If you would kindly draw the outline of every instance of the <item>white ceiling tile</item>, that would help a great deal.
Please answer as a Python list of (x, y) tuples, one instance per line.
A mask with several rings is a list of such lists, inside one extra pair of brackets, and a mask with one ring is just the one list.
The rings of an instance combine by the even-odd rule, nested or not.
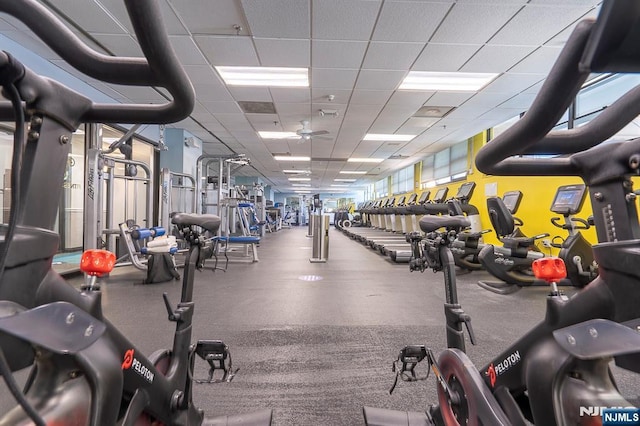
[(313, 12), (312, 21), (312, 38), (316, 39), (337, 40), (368, 40), (371, 36), (374, 25), (379, 12), (381, 1), (359, 0), (343, 1), (345, 0), (312, 0), (312, 7)]
[(310, 35), (309, 0), (272, 0), (268, 1), (260, 0), (242, 0), (242, 4), (253, 36), (258, 37), (291, 38), (308, 38)]
[(490, 44), (513, 45), (541, 45), (572, 24), (589, 10), (589, 7), (563, 6), (554, 5), (552, 6), (545, 6), (528, 4), (493, 37), (489, 42)]
[(467, 100), (472, 97), (475, 93), (467, 92), (444, 92), (440, 91), (435, 93), (429, 100), (425, 102), (424, 106), (457, 106), (463, 104)]
[(362, 70), (360, 73), (355, 87), (358, 89), (370, 89), (375, 90), (396, 89), (408, 72), (404, 71), (369, 70)]
[(355, 89), (349, 103), (356, 104), (382, 104), (386, 103), (394, 92), (391, 90), (369, 90)]
[(202, 104), (209, 112), (213, 114), (222, 113), (242, 113), (242, 111), (236, 102), (202, 102)]
[(119, 20), (115, 20), (112, 14), (106, 12), (104, 8), (94, 1), (83, 1), (79, 2), (74, 0), (56, 0), (55, 6), (68, 17), (73, 21), (79, 23), (82, 28), (91, 33), (114, 34), (124, 34), (128, 32), (125, 26), (120, 24)]
[(364, 69), (405, 70), (409, 69), (416, 59), (424, 47), (424, 43), (409, 43), (387, 42), (370, 42), (362, 67)]
[(351, 98), (352, 90), (342, 90), (327, 88), (316, 88), (312, 87), (311, 91), (312, 95), (312, 102), (324, 102), (328, 101), (328, 96), (333, 96), (333, 102), (340, 104), (346, 104), (349, 100)]
[(210, 63), (215, 66), (260, 66), (251, 38), (242, 36), (201, 36), (197, 35), (193, 38)]
[(434, 3), (420, 2), (400, 1), (398, 2), (385, 2), (377, 22), (372, 39), (373, 40), (396, 41), (407, 41), (426, 42), (431, 36), (452, 5), (445, 3)]
[(491, 120), (496, 122), (496, 124), (507, 120), (520, 115), (524, 110), (517, 108), (507, 108), (502, 106), (499, 108), (494, 108), (483, 114), (479, 118), (483, 120)]
[(273, 124), (278, 122), (279, 118), (277, 114), (245, 114), (246, 119), (251, 123), (252, 127), (257, 130), (280, 131), (281, 127), (279, 125)]
[(310, 112), (309, 103), (288, 103), (275, 103), (277, 113), (282, 116), (285, 115), (292, 115), (299, 114), (306, 111), (308, 115)]
[(233, 25), (239, 25), (243, 27), (243, 31), (240, 32), (241, 35), (248, 35), (247, 23), (241, 6), (237, 0), (170, 0), (172, 4), (187, 25), (189, 30), (192, 34), (225, 35), (235, 35), (237, 32)]
[(530, 46), (507, 46), (485, 45), (459, 70), (464, 72), (499, 73), (509, 69), (524, 58), (531, 53), (534, 48)]
[(310, 88), (290, 88), (272, 87), (270, 89), (272, 97), (274, 102), (305, 102), (307, 103), (311, 101)]
[(113, 89), (129, 99), (136, 102), (166, 102), (166, 99), (153, 89), (149, 87), (127, 86), (111, 84), (110, 85)]
[(250, 87), (232, 86), (228, 86), (228, 89), (236, 101), (252, 101), (271, 102), (273, 101), (269, 89), (264, 87)]
[(509, 71), (515, 73), (530, 73), (547, 74), (560, 53), (561, 49), (560, 47), (550, 47), (544, 46), (539, 48), (520, 62), (512, 67)]
[(2, 34), (34, 53), (43, 58), (53, 60), (61, 58), (55, 53), (42, 41), (30, 33), (14, 30), (4, 30)]
[(441, 118), (417, 117), (411, 117), (398, 129), (398, 133), (403, 134), (414, 134), (418, 135), (441, 120)]
[(483, 43), (490, 39), (522, 6), (520, 5), (507, 5), (498, 3), (492, 4), (472, 4), (456, 3), (442, 23), (434, 35), (431, 41), (438, 43), (466, 43), (470, 44), (479, 43)]
[(244, 114), (240, 113), (236, 114), (215, 114), (215, 117), (228, 131), (233, 130), (245, 130), (249, 124)]
[(410, 107), (415, 111), (425, 104), (434, 94), (434, 92), (424, 91), (406, 91), (396, 91), (393, 95), (389, 100), (389, 105), (405, 105)]
[(481, 45), (435, 44), (437, 43), (429, 43), (418, 58), (411, 69), (419, 71), (458, 71), (462, 65), (463, 65), (480, 49)]
[(254, 41), (261, 66), (286, 67), (295, 67), (306, 68), (310, 66), (310, 40), (275, 39), (255, 38)]
[(113, 53), (117, 56), (143, 57), (144, 56), (138, 43), (130, 34), (97, 34), (93, 36)]
[(219, 102), (228, 101), (232, 101), (234, 100), (225, 87), (218, 84), (204, 83), (193, 83), (194, 89), (196, 93), (197, 98), (201, 101), (214, 101)]
[(509, 72), (499, 76), (482, 90), (484, 91), (499, 92), (506, 92), (517, 93), (529, 88), (545, 78), (545, 74), (532, 74)]
[(203, 54), (190, 36), (171, 36), (170, 41), (182, 65), (203, 65), (208, 64)]
[(336, 40), (314, 40), (312, 42), (312, 66), (320, 68), (350, 68), (355, 69), (360, 68), (368, 43), (364, 41)]
[[(175, 35), (188, 34), (181, 21), (174, 12), (172, 7), (168, 4), (166, 0), (162, 0), (158, 2), (160, 6), (165, 26), (169, 35)], [(108, 10), (110, 15), (114, 16), (116, 20), (130, 32), (132, 33), (133, 31), (124, 2), (121, 0), (99, 0), (100, 4)], [(80, 2), (72, 0), (64, 0), (72, 4), (72, 6), (79, 4)], [(81, 21), (77, 21), (82, 25), (84, 17)], [(176, 0), (172, 0), (173, 4)], [(59, 2), (56, 0), (56, 4)]]
[(184, 68), (192, 83), (193, 84), (215, 84), (222, 88), (224, 86), (218, 77), (218, 76), (210, 66), (206, 65), (185, 65)]
[(536, 95), (532, 93), (520, 93), (499, 105), (500, 108), (506, 108), (517, 109), (521, 112), (528, 110), (532, 103)]
[(358, 72), (357, 70), (316, 68), (312, 68), (310, 73), (311, 81), (311, 87), (314, 88), (348, 89), (353, 89)]
[(467, 108), (472, 106), (477, 108), (490, 109), (495, 107), (499, 105), (507, 100), (512, 97), (512, 93), (502, 93), (484, 92), (480, 92), (471, 98), (462, 105)]

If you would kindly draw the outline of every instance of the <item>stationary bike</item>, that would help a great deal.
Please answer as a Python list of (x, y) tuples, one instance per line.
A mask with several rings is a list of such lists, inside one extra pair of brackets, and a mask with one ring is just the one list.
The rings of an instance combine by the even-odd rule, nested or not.
[[(551, 131), (592, 72), (640, 72), (640, 52), (632, 47), (640, 43), (640, 5), (623, 0), (604, 0), (597, 21), (585, 20), (576, 26), (527, 114), (509, 129), (481, 148), (476, 158), (476, 166), (482, 173), (511, 176), (580, 176), (589, 189), (599, 243), (593, 247), (594, 257), (599, 267), (599, 276), (569, 299), (553, 286), (548, 297), (544, 319), (485, 366), (477, 369), (465, 353), (455, 348), (445, 349), (431, 365), (438, 378), (438, 404), (420, 413), (403, 413), (402, 422), (387, 421), (381, 416), (375, 424), (421, 424), (413, 422), (417, 414), (424, 424), (469, 425), (558, 425), (597, 424), (624, 408), (633, 406), (619, 391), (609, 367), (611, 361), (631, 372), (640, 373), (640, 334), (636, 331), (640, 323), (638, 304), (640, 300), (640, 229), (631, 176), (640, 176), (640, 138), (622, 142), (603, 143), (637, 117), (640, 110), (640, 88), (633, 88), (584, 126), (566, 131)], [(542, 259), (540, 277), (554, 283), (563, 275), (559, 259)], [(395, 415), (393, 411), (381, 409), (382, 414)], [(553, 158), (534, 154), (559, 154)]]
[[(193, 404), (192, 396), (193, 366), (196, 355), (210, 361), (228, 359), (229, 352), (221, 341), (209, 340), (191, 344), (194, 272), (212, 252), (213, 241), (202, 236), (203, 230), (216, 233), (221, 219), (212, 215), (176, 215), (173, 219), (190, 245), (183, 276), (181, 300), (175, 309), (164, 296), (169, 320), (176, 323), (173, 347), (146, 357), (103, 316), (100, 291), (93, 285), (85, 286), (85, 291), (78, 291), (50, 268), (60, 237), (53, 231), (70, 147), (71, 133), (82, 122), (159, 124), (179, 121), (188, 116), (194, 105), (193, 88), (172, 49), (165, 29), (159, 4), (152, 0), (127, 0), (126, 5), (139, 43), (146, 58), (125, 58), (102, 55), (84, 44), (59, 21), (57, 17), (36, 0), (1, 0), (0, 10), (16, 17), (29, 27), (63, 59), (92, 78), (117, 84), (164, 87), (174, 100), (159, 105), (137, 104), (98, 104), (57, 82), (35, 74), (8, 53), (0, 53), (0, 84), (11, 103), (0, 103), (0, 120), (15, 119), (10, 222), (0, 227), (0, 371), (18, 405), (0, 418), (0, 425), (46, 424), (83, 425), (177, 425), (222, 424), (268, 425), (271, 421), (271, 409), (250, 414), (204, 420), (204, 412)], [(113, 266), (114, 256), (102, 251), (86, 253), (84, 270), (95, 276), (107, 272)], [(17, 385), (11, 373), (33, 365), (23, 392)]]

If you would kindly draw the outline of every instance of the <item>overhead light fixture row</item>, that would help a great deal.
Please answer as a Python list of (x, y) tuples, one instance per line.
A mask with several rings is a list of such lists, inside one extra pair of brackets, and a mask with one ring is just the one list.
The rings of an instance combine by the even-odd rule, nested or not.
[(291, 177), (293, 178), (288, 178), (288, 180), (292, 182), (297, 181), (311, 181), (311, 178)]
[(360, 171), (342, 170), (344, 171), (340, 171), (339, 174), (352, 174), (363, 175), (367, 173), (366, 171)]
[(339, 182), (356, 182), (356, 179), (347, 179), (341, 178), (338, 178), (334, 179), (334, 181)]
[(259, 131), (258, 134), (263, 139), (272, 139), (276, 140), (285, 139), (297, 139), (301, 136), (294, 132), (289, 132), (267, 131)]
[(215, 68), (227, 85), (236, 86), (256, 86), (279, 87), (309, 87), (308, 68), (267, 67), (224, 66), (216, 66)]
[(399, 87), (400, 90), (448, 91), (478, 91), (496, 78), (500, 74), (494, 73), (475, 73), (453, 72), (434, 72), (410, 71)]

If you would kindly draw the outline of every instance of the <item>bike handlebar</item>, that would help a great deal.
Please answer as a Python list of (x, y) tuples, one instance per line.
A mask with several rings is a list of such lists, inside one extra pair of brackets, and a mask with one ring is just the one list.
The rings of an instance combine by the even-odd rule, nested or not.
[[(39, 36), (44, 42), (73, 67), (87, 75), (100, 81), (125, 85), (156, 86), (165, 88), (172, 95), (172, 100), (162, 104), (105, 104), (93, 103), (81, 113), (80, 122), (141, 123), (158, 124), (178, 121), (188, 116), (193, 109), (195, 98), (193, 87), (172, 48), (164, 25), (160, 8), (156, 0), (124, 0), (138, 41), (146, 58), (108, 56), (95, 51), (84, 43), (72, 32), (50, 11), (35, 0), (25, 0), (18, 2), (11, 0), (0, 1), (0, 12), (8, 13), (21, 21)], [(21, 92), (33, 86), (40, 88), (47, 84), (48, 79), (27, 72), (21, 83)], [(0, 119), (8, 119), (13, 117), (9, 104), (3, 101), (0, 105)], [(6, 55), (2, 55), (0, 62), (7, 61)]]
[[(568, 130), (551, 131), (572, 102), (590, 73), (590, 59), (588, 53), (594, 49), (591, 42), (604, 26), (609, 30), (614, 26), (599, 17), (597, 22), (591, 19), (580, 22), (571, 35), (530, 108), (521, 120), (481, 148), (476, 156), (476, 166), (481, 172), (496, 175), (527, 175), (544, 176), (548, 175), (569, 176), (578, 174), (578, 169), (569, 157), (543, 158), (513, 158), (513, 156), (532, 154), (572, 154), (592, 148), (612, 136), (640, 114), (640, 86), (630, 91), (602, 112), (598, 117), (581, 127)], [(616, 38), (624, 38), (631, 30), (634, 20), (629, 18), (623, 25), (615, 25)], [(600, 15), (606, 18), (616, 7), (620, 8), (620, 3), (605, 2)], [(639, 13), (635, 7), (632, 13)]]

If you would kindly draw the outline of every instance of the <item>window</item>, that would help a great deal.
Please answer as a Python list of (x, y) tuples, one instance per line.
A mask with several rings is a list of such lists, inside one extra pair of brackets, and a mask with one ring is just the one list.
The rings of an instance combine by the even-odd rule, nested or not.
[(409, 192), (413, 191), (414, 181), (414, 166), (412, 165), (398, 171), (392, 175), (392, 193), (397, 194)]
[(468, 162), (468, 155), (469, 145), (468, 141), (463, 141), (447, 148), (435, 154), (424, 159), (422, 163), (421, 189), (435, 186), (437, 184), (442, 184), (461, 179), (467, 176)]
[(375, 183), (375, 191), (376, 197), (374, 198), (380, 198), (388, 196), (389, 191), (388, 190), (388, 178), (384, 177), (386, 178), (380, 180)]

